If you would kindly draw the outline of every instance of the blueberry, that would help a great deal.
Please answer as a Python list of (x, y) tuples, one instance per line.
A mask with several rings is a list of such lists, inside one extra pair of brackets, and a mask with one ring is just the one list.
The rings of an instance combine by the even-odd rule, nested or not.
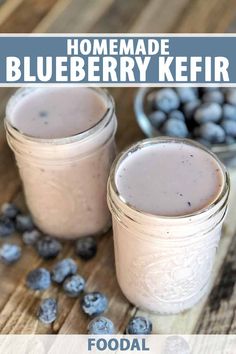
[(218, 122), (220, 119), (222, 115), (222, 110), (221, 106), (217, 103), (216, 103), (212, 102), (214, 103), (204, 103), (198, 108), (196, 110), (194, 114), (194, 118), (196, 122), (200, 124), (210, 122)]
[(28, 273), (26, 280), (26, 283), (27, 287), (33, 290), (43, 290), (48, 289), (51, 285), (51, 280), (50, 273), (47, 269), (43, 268), (38, 268)]
[(49, 324), (53, 322), (54, 322), (57, 317), (58, 308), (56, 299), (50, 298), (46, 298), (45, 300), (44, 298), (40, 304), (38, 312), (38, 317), (41, 322), (45, 324)]
[(226, 99), (227, 103), (231, 104), (232, 105), (236, 106), (236, 89), (232, 88), (230, 88), (229, 90), (228, 88), (226, 95)]
[(194, 88), (188, 87), (178, 87), (177, 86), (176, 91), (180, 99), (181, 103), (185, 103), (196, 100), (196, 92), (192, 89)]
[(102, 313), (107, 309), (108, 305), (108, 301), (106, 297), (106, 296), (99, 292), (91, 292), (93, 293), (89, 293), (85, 294), (81, 302), (81, 305), (83, 310), (87, 315), (92, 316), (96, 316)]
[(192, 101), (187, 103), (183, 106), (183, 111), (187, 120), (191, 119), (194, 113), (199, 106), (200, 106), (201, 102), (200, 100), (194, 100), (196, 101)]
[(212, 90), (214, 91), (210, 91), (206, 93), (202, 96), (202, 100), (205, 102), (214, 102), (219, 104), (223, 104), (224, 100), (224, 96), (222, 92), (218, 90)]
[(48, 116), (48, 112), (46, 111), (39, 111), (39, 116), (43, 118), (47, 117)]
[(169, 119), (178, 119), (184, 121), (185, 121), (185, 117), (183, 113), (179, 110), (175, 110), (171, 112), (168, 116)]
[(160, 111), (156, 111), (152, 112), (149, 116), (149, 118), (151, 123), (154, 127), (159, 128), (161, 125), (166, 119), (166, 114), (164, 112)]
[(15, 229), (14, 222), (6, 216), (5, 215), (1, 215), (0, 218), (0, 236), (3, 237), (8, 236), (14, 233), (15, 231)]
[(89, 323), (88, 328), (88, 334), (93, 335), (110, 335), (115, 333), (115, 328), (113, 322), (109, 319), (105, 317), (101, 316), (94, 319)]
[(38, 241), (36, 245), (37, 253), (38, 251), (39, 256), (45, 259), (48, 259), (55, 258), (59, 253), (62, 249), (62, 247), (61, 243), (57, 240), (49, 236), (46, 236)]
[(4, 243), (0, 249), (0, 260), (6, 264), (10, 264), (15, 262), (19, 260), (21, 256), (21, 247), (15, 244)]
[(32, 219), (30, 215), (26, 215), (20, 214), (16, 216), (16, 229), (20, 232), (30, 231), (34, 229), (34, 225)]
[(77, 264), (76, 263), (73, 259), (69, 258), (65, 258), (67, 259), (64, 259), (55, 264), (51, 272), (51, 276), (53, 281), (57, 283), (62, 283), (65, 279), (68, 276), (76, 273), (78, 268)]
[(83, 237), (77, 240), (75, 246), (75, 251), (76, 255), (80, 257), (85, 260), (88, 260), (92, 258), (96, 255), (97, 249), (97, 245), (96, 240), (95, 238), (91, 236), (86, 236), (88, 237)]
[(174, 90), (169, 88), (164, 88), (166, 89), (161, 89), (156, 92), (155, 102), (156, 108), (157, 109), (162, 111), (166, 113), (168, 113), (173, 110), (178, 109), (179, 105), (180, 105), (180, 101), (178, 96)]
[(208, 141), (213, 144), (216, 143), (223, 143), (225, 139), (225, 133), (224, 129), (220, 126), (214, 123), (210, 122), (203, 124), (200, 127), (200, 137)]
[(85, 286), (85, 281), (83, 277), (77, 274), (69, 277), (64, 281), (63, 286), (65, 293), (71, 297), (76, 297), (84, 290)]
[(134, 335), (141, 334), (146, 335), (151, 334), (152, 330), (152, 323), (146, 318), (139, 316), (141, 317), (133, 317), (129, 322), (126, 329), (126, 334)]
[(228, 104), (224, 104), (222, 108), (223, 112), (223, 119), (227, 119), (234, 120), (236, 121), (236, 107), (232, 105)]
[(178, 119), (170, 118), (172, 119), (168, 119), (163, 126), (161, 131), (166, 135), (176, 137), (180, 137), (184, 138), (188, 136), (188, 130), (186, 125), (185, 122), (182, 121)]
[(1, 210), (3, 215), (9, 218), (10, 219), (15, 219), (15, 217), (16, 217), (18, 213), (19, 215), (19, 210), (16, 206), (15, 204), (11, 203), (4, 203), (2, 206)]
[(36, 243), (42, 235), (37, 229), (34, 229), (30, 231), (25, 231), (22, 236), (23, 240), (23, 242), (27, 245), (32, 245), (36, 244)]
[(230, 120), (223, 120), (221, 124), (221, 125), (223, 128), (226, 134), (227, 135), (231, 136), (235, 138), (236, 136), (236, 121)]

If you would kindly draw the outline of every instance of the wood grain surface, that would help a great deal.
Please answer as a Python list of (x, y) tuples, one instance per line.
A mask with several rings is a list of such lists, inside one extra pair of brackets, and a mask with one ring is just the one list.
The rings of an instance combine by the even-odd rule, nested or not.
[[(6, 0), (0, 3), (0, 32), (7, 32), (145, 32), (233, 32), (236, 26), (235, 11), (236, 0), (175, 0), (169, 1), (161, 0)], [(75, 300), (65, 296), (59, 287), (55, 286), (42, 293), (28, 291), (25, 286), (26, 273), (40, 265), (50, 269), (55, 261), (42, 261), (31, 247), (23, 247), (23, 257), (16, 265), (8, 266), (0, 265), (1, 292), (0, 301), (0, 333), (85, 333), (89, 319), (81, 312), (79, 299)], [(146, 314), (153, 321), (154, 333), (234, 333), (236, 325), (235, 311), (236, 307), (236, 263), (235, 259), (236, 245), (235, 237), (236, 229), (236, 171), (231, 171), (232, 186), (230, 206), (215, 264), (211, 293), (191, 310), (175, 316), (161, 316)], [(109, 231), (106, 235), (100, 238), (98, 252), (93, 260), (85, 262), (78, 259), (79, 271), (87, 280), (87, 291), (100, 290), (109, 297), (109, 308), (106, 315), (113, 320), (119, 333), (123, 333), (131, 316), (143, 313), (128, 303), (120, 291), (115, 276), (112, 231)], [(6, 101), (12, 93), (13, 89), (0, 88), (0, 203), (10, 200), (25, 208), (22, 190), (14, 159), (6, 143), (3, 120)], [(118, 120), (117, 142), (119, 150), (144, 137), (136, 123), (133, 110), (134, 88), (111, 88), (111, 93), (115, 96)], [(40, 299), (49, 296), (57, 297), (59, 305), (59, 315), (54, 324), (46, 326), (37, 321), (36, 314)], [(74, 255), (73, 243), (66, 243), (60, 258)], [(11, 238), (12, 242), (22, 243), (19, 234)]]

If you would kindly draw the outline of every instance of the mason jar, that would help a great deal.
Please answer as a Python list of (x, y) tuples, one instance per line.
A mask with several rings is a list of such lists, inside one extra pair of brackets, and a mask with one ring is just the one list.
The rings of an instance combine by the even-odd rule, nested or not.
[[(214, 261), (221, 234), (222, 224), (226, 214), (230, 186), (228, 173), (216, 156), (201, 145), (187, 139), (169, 138), (155, 138), (142, 141), (132, 146), (118, 156), (113, 164), (108, 182), (108, 203), (112, 216), (113, 224), (116, 271), (119, 285), (127, 299), (136, 306), (147, 311), (163, 314), (174, 314), (190, 308), (206, 294), (209, 288)], [(211, 204), (204, 208), (185, 215), (177, 216), (161, 216), (146, 212), (131, 205), (119, 191), (117, 185), (117, 178), (118, 170), (122, 163), (131, 158), (136, 152), (159, 143), (172, 144), (186, 144), (206, 152), (217, 164), (222, 173), (223, 183), (218, 196)], [(175, 177), (174, 173), (172, 177), (174, 183)]]
[(24, 88), (16, 91), (7, 104), (5, 123), (8, 144), (14, 152), (23, 186), (26, 201), (35, 223), (41, 231), (47, 234), (63, 238), (74, 239), (82, 236), (102, 234), (111, 226), (111, 219), (106, 200), (106, 185), (111, 165), (115, 157), (116, 149), (114, 138), (117, 126), (114, 101), (110, 94), (105, 90), (97, 88), (88, 88), (101, 97), (106, 106), (106, 113), (95, 125), (83, 132), (69, 137), (50, 139), (32, 137), (18, 130), (11, 122), (12, 113), (19, 101), (34, 92), (43, 88)]

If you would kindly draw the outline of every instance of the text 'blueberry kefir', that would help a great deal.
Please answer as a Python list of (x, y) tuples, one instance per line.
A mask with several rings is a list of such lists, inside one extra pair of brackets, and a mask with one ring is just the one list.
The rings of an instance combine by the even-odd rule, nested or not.
[(37, 226), (46, 233), (65, 238), (76, 238), (82, 236), (97, 234), (104, 232), (110, 226), (110, 217), (106, 202), (106, 184), (111, 164), (115, 156), (115, 146), (114, 137), (117, 125), (115, 116), (113, 99), (107, 92), (101, 89), (85, 88), (30, 88), (18, 90), (9, 101), (7, 106), (5, 123), (9, 145), (14, 151), (22, 180), (27, 203)]
[(185, 139), (157, 138), (148, 140), (135, 144), (118, 157), (112, 168), (108, 185), (108, 202), (113, 218), (114, 237), (117, 275), (120, 286), (124, 293), (131, 302), (146, 310), (161, 313), (177, 313), (193, 306), (208, 291), (213, 263), (221, 232), (222, 223), (226, 213), (229, 190), (229, 181), (227, 173), (219, 160), (211, 153), (200, 145)]

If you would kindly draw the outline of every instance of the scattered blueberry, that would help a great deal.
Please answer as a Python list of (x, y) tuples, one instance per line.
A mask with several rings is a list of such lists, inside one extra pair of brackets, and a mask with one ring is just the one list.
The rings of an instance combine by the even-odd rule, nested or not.
[(5, 215), (1, 215), (0, 218), (0, 236), (3, 237), (8, 236), (14, 233), (15, 231), (15, 229), (14, 222), (6, 216)]
[(214, 123), (210, 122), (203, 124), (200, 127), (200, 137), (208, 141), (213, 144), (221, 143), (225, 141), (225, 133), (224, 129), (220, 126)]
[(30, 231), (34, 229), (34, 225), (32, 219), (30, 215), (26, 215), (20, 214), (16, 216), (16, 229), (20, 232)]
[(115, 333), (115, 328), (113, 323), (110, 319), (101, 316), (94, 319), (89, 323), (88, 328), (88, 334), (93, 335), (110, 335)]
[(198, 108), (196, 110), (194, 114), (194, 118), (196, 122), (200, 124), (210, 122), (218, 122), (220, 119), (222, 115), (222, 110), (221, 106), (217, 103), (211, 102), (213, 103), (204, 103)]
[(232, 88), (230, 88), (227, 90), (226, 97), (226, 101), (230, 104), (236, 106), (236, 89)]
[(34, 229), (30, 231), (25, 231), (22, 236), (23, 240), (23, 242), (27, 245), (35, 245), (38, 240), (39, 240), (42, 235), (37, 229)]
[(102, 313), (107, 309), (108, 305), (108, 301), (106, 297), (106, 296), (99, 292), (91, 292), (93, 293), (88, 293), (84, 295), (81, 302), (82, 308), (85, 313), (90, 316), (96, 316)]
[(45, 259), (49, 259), (54, 258), (58, 255), (62, 248), (62, 247), (61, 243), (57, 240), (49, 236), (46, 236), (38, 241), (36, 245), (37, 253), (38, 251), (39, 256)]
[(18, 213), (19, 215), (19, 210), (15, 204), (11, 203), (4, 203), (2, 206), (1, 210), (2, 214), (10, 219), (15, 219), (15, 217), (16, 217)]
[(88, 260), (92, 258), (96, 255), (97, 249), (97, 243), (95, 238), (91, 236), (86, 236), (88, 237), (83, 237), (77, 240), (75, 246), (75, 251), (76, 255), (80, 257), (85, 260)]
[(182, 121), (178, 119), (170, 118), (172, 119), (168, 119), (164, 124), (162, 128), (162, 133), (166, 134), (167, 136), (171, 136), (180, 137), (184, 138), (188, 136), (188, 130), (186, 125), (185, 122)]
[(224, 104), (222, 107), (223, 112), (222, 117), (223, 115), (223, 119), (228, 119), (236, 121), (236, 107), (232, 105), (228, 104)]
[(166, 119), (166, 114), (164, 112), (160, 111), (156, 111), (152, 112), (149, 116), (149, 118), (151, 123), (154, 127), (159, 128), (161, 125)]
[(230, 120), (223, 120), (221, 124), (221, 125), (223, 128), (225, 132), (228, 136), (231, 136), (235, 138), (236, 136), (236, 121)]
[(49, 324), (53, 322), (54, 322), (57, 317), (58, 308), (56, 299), (51, 298), (46, 298), (45, 300), (44, 298), (40, 304), (38, 312), (38, 317), (41, 322), (45, 324)]
[(76, 263), (73, 259), (69, 258), (65, 258), (67, 259), (64, 259), (55, 264), (51, 272), (51, 276), (53, 281), (57, 283), (62, 283), (65, 279), (68, 276), (76, 273), (78, 268), (77, 264)]
[(139, 316), (141, 317), (133, 317), (129, 322), (126, 329), (126, 334), (135, 335), (140, 334), (147, 335), (152, 333), (152, 323), (146, 318)]
[(181, 103), (183, 103), (183, 104), (188, 102), (193, 101), (196, 99), (196, 93), (193, 88), (189, 87), (178, 87), (177, 86), (176, 91), (180, 99)]
[(26, 283), (27, 287), (33, 290), (44, 290), (50, 287), (51, 285), (51, 280), (50, 273), (47, 269), (43, 268), (38, 268), (28, 273), (26, 280)]
[(77, 274), (69, 277), (64, 281), (63, 286), (65, 293), (71, 297), (76, 297), (84, 290), (85, 286), (85, 281), (83, 277)]
[(21, 247), (15, 244), (4, 243), (0, 249), (0, 260), (6, 264), (10, 264), (15, 262), (19, 260), (21, 256)]
[(183, 113), (179, 110), (175, 110), (171, 112), (170, 113), (168, 116), (169, 119), (178, 119), (184, 121), (185, 121), (185, 118)]
[(163, 89), (157, 90), (155, 100), (156, 109), (160, 110), (166, 113), (168, 113), (173, 110), (178, 109), (179, 105), (180, 105), (180, 101), (178, 96), (174, 90), (169, 88), (167, 88)]
[(197, 108), (200, 106), (201, 102), (200, 100), (196, 99), (196, 100), (186, 103), (183, 107), (183, 111), (187, 120), (190, 120), (192, 117)]
[(215, 90), (207, 92), (202, 96), (202, 100), (205, 102), (214, 102), (219, 104), (223, 104), (224, 100), (224, 96), (222, 92), (219, 90)]

